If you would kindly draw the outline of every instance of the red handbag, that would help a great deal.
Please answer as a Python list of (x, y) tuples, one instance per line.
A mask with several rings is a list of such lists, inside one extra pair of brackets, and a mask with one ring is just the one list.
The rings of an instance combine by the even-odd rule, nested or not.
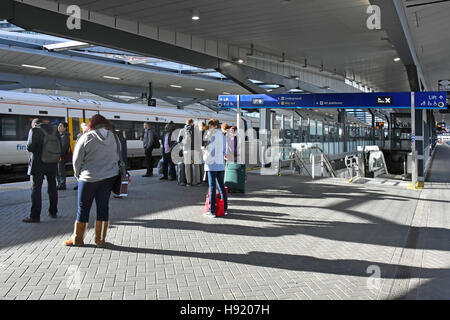
[[(225, 215), (224, 204), (224, 200), (220, 198), (220, 194), (217, 190), (216, 195), (216, 201), (215, 205), (216, 209), (216, 216), (223, 216)], [(206, 196), (205, 207), (205, 212), (209, 212), (210, 211), (209, 190), (209, 188)], [(225, 189), (228, 199), (228, 189), (229, 188), (225, 187)]]

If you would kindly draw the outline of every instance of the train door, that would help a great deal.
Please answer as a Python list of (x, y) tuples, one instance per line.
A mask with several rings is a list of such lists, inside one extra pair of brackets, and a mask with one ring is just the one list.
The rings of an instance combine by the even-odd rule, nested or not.
[(70, 143), (72, 152), (73, 152), (75, 143), (78, 136), (82, 131), (81, 124), (86, 121), (84, 121), (84, 110), (76, 109), (67, 109), (67, 120), (69, 127), (69, 131), (71, 136), (71, 140)]

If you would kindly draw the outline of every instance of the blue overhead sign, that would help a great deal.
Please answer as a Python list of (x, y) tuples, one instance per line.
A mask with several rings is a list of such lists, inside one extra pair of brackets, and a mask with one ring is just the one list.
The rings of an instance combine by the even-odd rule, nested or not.
[(447, 107), (447, 99), (446, 92), (444, 91), (439, 91), (437, 92), (416, 92), (415, 95), (415, 107), (418, 109), (444, 109), (444, 111)]
[[(411, 92), (383, 92), (381, 93), (349, 93), (327, 94), (265, 94), (243, 95), (220, 95), (218, 101), (219, 108), (235, 108), (239, 105), (242, 108), (350, 108), (411, 108)], [(415, 107), (418, 109), (446, 109), (446, 92), (415, 92)]]

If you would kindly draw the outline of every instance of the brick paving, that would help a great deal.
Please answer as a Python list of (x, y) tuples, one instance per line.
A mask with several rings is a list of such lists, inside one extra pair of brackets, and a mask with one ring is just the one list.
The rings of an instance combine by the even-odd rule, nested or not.
[(73, 179), (69, 180), (68, 190), (59, 192), (59, 219), (53, 220), (46, 215), (48, 208), (47, 196), (43, 193), (43, 207), (40, 224), (24, 224), (20, 220), (28, 214), (30, 206), (29, 183), (19, 183), (0, 186), (0, 299), (221, 299), (450, 299), (450, 179), (443, 178), (440, 169), (450, 157), (450, 148), (443, 146), (437, 150), (430, 177), (431, 181), (423, 191), (409, 190), (403, 186), (389, 186), (373, 184), (351, 184), (342, 180), (311, 180), (294, 176), (261, 176), (256, 173), (248, 174), (247, 194), (230, 194), (230, 215), (224, 218), (211, 219), (202, 215), (207, 186), (182, 187), (171, 181), (160, 182), (158, 177), (141, 178), (142, 171), (134, 171), (130, 194), (127, 199), (110, 199), (111, 223), (107, 238), (108, 244), (104, 249), (95, 248), (93, 238), (95, 207), (94, 203), (84, 247), (68, 248), (60, 244), (71, 235), (76, 212), (76, 194)]

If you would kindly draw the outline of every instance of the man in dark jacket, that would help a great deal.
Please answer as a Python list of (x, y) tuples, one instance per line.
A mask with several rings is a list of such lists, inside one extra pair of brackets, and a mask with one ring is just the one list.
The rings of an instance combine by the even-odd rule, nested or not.
[(29, 165), (27, 174), (31, 176), (32, 187), (31, 198), (32, 202), (30, 216), (27, 218), (23, 219), (23, 222), (40, 222), (40, 216), (42, 205), (42, 197), (41, 193), (44, 176), (46, 176), (48, 185), (48, 191), (50, 203), (49, 210), (49, 216), (56, 219), (58, 199), (56, 184), (57, 166), (57, 161), (54, 163), (44, 163), (41, 158), (43, 150), (44, 140), (45, 133), (41, 130), (45, 130), (47, 134), (55, 134), (61, 144), (60, 137), (56, 128), (44, 123), (39, 118), (32, 120), (32, 127), (29, 132), (27, 144), (27, 150), (31, 153)]
[(163, 165), (163, 177), (160, 178), (160, 180), (165, 180), (169, 179), (168, 175), (170, 174), (170, 180), (176, 180), (176, 174), (175, 165), (172, 160), (171, 155), (171, 151), (173, 147), (177, 144), (177, 140), (172, 139), (172, 134), (175, 128), (173, 120), (166, 125), (164, 129), (164, 133), (162, 141), (163, 157), (164, 160)]
[(70, 146), (70, 133), (67, 131), (68, 127), (68, 122), (61, 122), (58, 127), (59, 134), (61, 139), (62, 147), (62, 156), (58, 164), (57, 169), (57, 181), (58, 185), (57, 190), (66, 190), (66, 172), (65, 168), (66, 162), (70, 162), (71, 153)]
[(151, 129), (150, 127), (150, 123), (146, 122), (144, 124), (144, 131), (141, 137), (141, 141), (143, 141), (143, 146), (145, 154), (145, 158), (147, 166), (147, 171), (145, 175), (142, 177), (149, 177), (153, 176), (153, 168), (152, 157), (153, 145), (154, 139), (158, 139), (157, 138), (155, 134)]

